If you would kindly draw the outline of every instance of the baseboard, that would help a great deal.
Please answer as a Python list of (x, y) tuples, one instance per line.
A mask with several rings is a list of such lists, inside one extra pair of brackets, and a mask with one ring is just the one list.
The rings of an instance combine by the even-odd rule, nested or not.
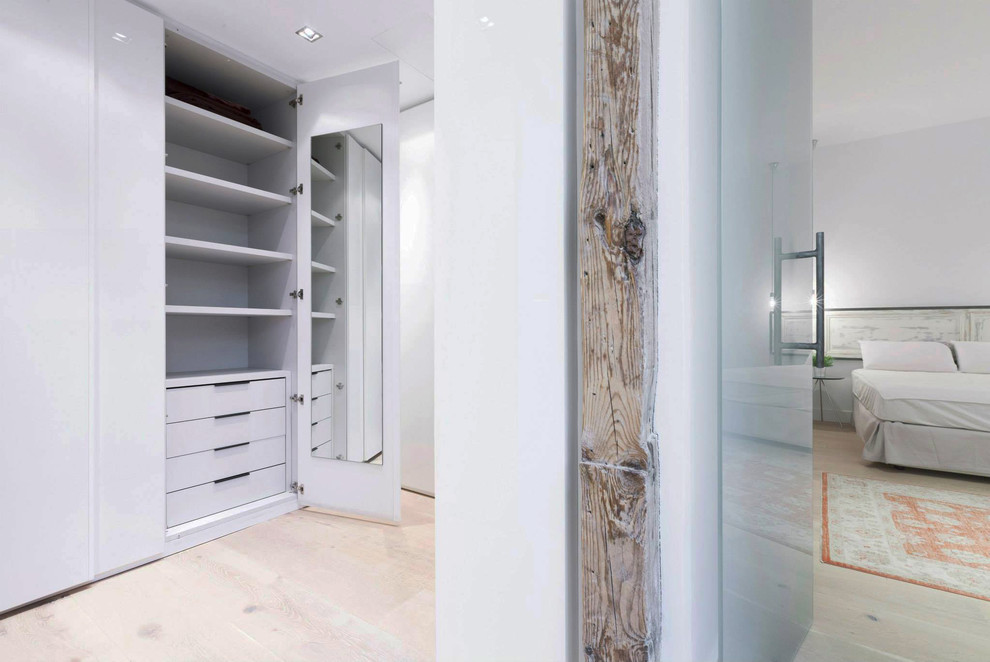
[(165, 555), (176, 553), (271, 519), (280, 515), (299, 509), (298, 498), (293, 492), (280, 495), (249, 504), (180, 526), (166, 530)]

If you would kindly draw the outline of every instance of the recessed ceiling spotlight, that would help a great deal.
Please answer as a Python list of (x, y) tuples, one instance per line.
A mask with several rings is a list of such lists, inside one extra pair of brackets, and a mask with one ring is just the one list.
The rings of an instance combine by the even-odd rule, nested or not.
[(324, 36), (308, 26), (305, 26), (296, 31), (296, 34), (300, 36), (310, 42), (314, 42)]

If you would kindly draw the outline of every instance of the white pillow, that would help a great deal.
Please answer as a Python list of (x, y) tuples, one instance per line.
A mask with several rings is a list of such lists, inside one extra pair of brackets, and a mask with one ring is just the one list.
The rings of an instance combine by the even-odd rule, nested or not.
[(957, 367), (948, 346), (940, 342), (908, 341), (859, 341), (865, 369), (928, 372), (957, 372)]
[(960, 341), (952, 343), (956, 356), (960, 371), (967, 373), (990, 373), (990, 342), (968, 341)]

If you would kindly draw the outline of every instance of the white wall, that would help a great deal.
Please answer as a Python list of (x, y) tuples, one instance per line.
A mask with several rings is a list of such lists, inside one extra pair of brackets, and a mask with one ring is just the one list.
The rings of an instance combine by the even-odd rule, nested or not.
[(430, 101), (400, 113), (399, 179), (400, 193), (400, 293), (401, 357), (400, 372), (401, 404), (400, 410), (401, 478), (403, 487), (427, 494), (434, 494), (434, 269), (433, 265), (434, 167), (434, 102)]
[(815, 150), (815, 227), (826, 234), (826, 307), (831, 308), (937, 306), (973, 306), (990, 304), (990, 280), (986, 276), (986, 249), (990, 244), (990, 223), (987, 218), (990, 196), (990, 118), (837, 145), (821, 146)]
[(573, 35), (572, 3), (566, 0), (481, 2), (436, 0), (436, 30), (436, 453), (437, 660), (455, 661), (575, 659), (571, 554), (574, 548), (576, 446), (571, 388), (573, 310), (573, 190), (569, 186), (573, 70), (568, 53)]
[[(986, 249), (990, 244), (990, 225), (986, 214), (990, 201), (990, 117), (843, 144), (820, 146), (815, 150), (815, 227), (826, 236), (826, 307), (835, 308), (990, 305), (990, 280), (986, 275)], [(827, 384), (828, 393), (836, 400), (836, 414), (826, 405), (826, 420), (851, 421), (852, 400), (851, 379)], [(829, 375), (846, 376), (862, 365), (860, 361), (837, 360)], [(819, 400), (816, 395), (815, 408), (818, 416)]]

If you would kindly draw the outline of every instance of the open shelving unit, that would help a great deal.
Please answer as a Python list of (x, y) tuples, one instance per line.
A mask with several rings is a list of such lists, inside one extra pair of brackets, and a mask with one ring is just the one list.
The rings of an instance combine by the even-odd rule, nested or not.
[(251, 164), (284, 151), (292, 149), (294, 145), (292, 141), (221, 116), (176, 99), (165, 97), (166, 132), (169, 142), (211, 154), (238, 163)]
[(289, 262), (293, 260), (292, 254), (284, 252), (264, 250), (213, 242), (177, 237), (165, 236), (166, 256), (171, 258), (202, 261), (225, 264), (252, 266), (282, 262)]
[(312, 227), (317, 228), (331, 228), (336, 227), (337, 221), (326, 216), (314, 210), (311, 210)]
[(332, 266), (326, 265), (312, 260), (312, 274), (333, 274), (337, 272), (336, 268)]
[(314, 159), (311, 159), (311, 182), (328, 182), (336, 180), (336, 176), (326, 168)]
[(252, 369), (295, 370), (296, 317), (296, 300), (289, 295), (303, 285), (296, 283), (297, 222), (292, 188), (296, 185), (295, 112), (286, 101), (295, 95), (295, 90), (229, 60), (220, 68), (195, 66), (196, 62), (219, 62), (217, 55), (175, 33), (167, 34), (166, 75), (247, 108), (263, 128), (252, 126), (165, 95), (166, 162), (165, 167), (166, 235), (163, 240), (166, 259), (166, 359), (168, 372), (223, 376), (223, 372)]
[(293, 201), (289, 196), (278, 194), (206, 175), (166, 165), (166, 199), (174, 201), (236, 214), (251, 215), (290, 205)]
[(166, 305), (166, 314), (172, 315), (244, 317), (287, 317), (292, 315), (292, 311), (288, 309), (276, 309), (225, 307), (213, 306), (178, 305)]

